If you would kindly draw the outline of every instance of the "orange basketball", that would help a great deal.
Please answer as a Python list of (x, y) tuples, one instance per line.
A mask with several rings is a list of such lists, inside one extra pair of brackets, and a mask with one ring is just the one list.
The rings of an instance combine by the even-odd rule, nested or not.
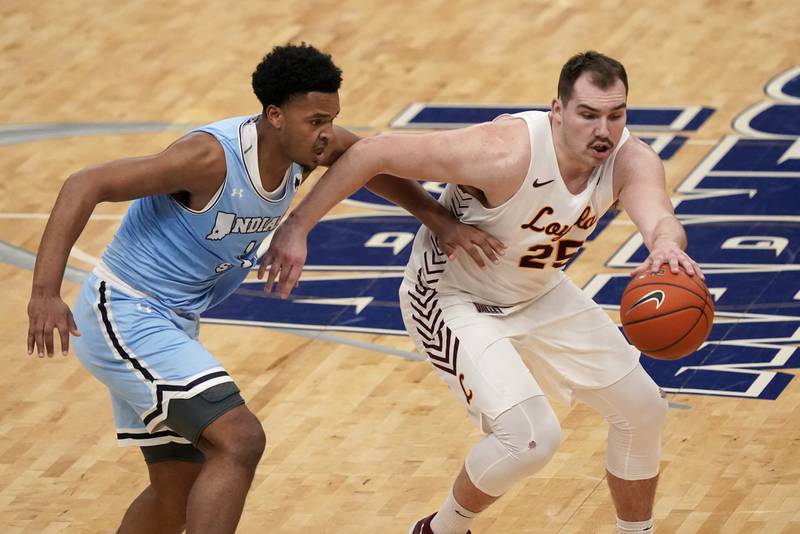
[(677, 274), (672, 273), (667, 266), (657, 272), (642, 274), (632, 279), (627, 286), (621, 299), (620, 314), (623, 330), (628, 340), (642, 352), (657, 359), (672, 360), (686, 356), (696, 350), (707, 338), (711, 330), (714, 314), (713, 300), (703, 280), (696, 276), (690, 276), (682, 270)]

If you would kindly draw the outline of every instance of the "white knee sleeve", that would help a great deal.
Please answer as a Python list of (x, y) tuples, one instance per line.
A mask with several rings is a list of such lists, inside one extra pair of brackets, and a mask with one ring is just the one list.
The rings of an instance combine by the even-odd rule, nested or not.
[(658, 474), (661, 448), (661, 431), (668, 409), (668, 403), (657, 386), (640, 365), (620, 381), (604, 389), (576, 392), (576, 396), (600, 412), (609, 423), (607, 458), (607, 468), (610, 473), (625, 480), (640, 480), (652, 478)]
[(501, 496), (516, 482), (536, 472), (547, 463), (555, 452), (560, 442), (560, 427), (557, 417), (544, 396), (537, 396), (526, 400), (499, 415), (496, 419), (488, 421), (492, 432), (483, 438), (471, 451), (465, 463), (467, 474), (474, 485), (483, 492), (492, 496)]

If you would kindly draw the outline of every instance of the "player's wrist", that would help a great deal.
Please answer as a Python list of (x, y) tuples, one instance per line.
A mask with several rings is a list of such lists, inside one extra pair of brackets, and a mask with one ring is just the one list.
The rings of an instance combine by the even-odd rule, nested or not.
[(45, 284), (33, 283), (31, 291), (31, 298), (60, 298), (60, 287), (53, 287), (52, 284)]
[(283, 224), (290, 227), (295, 231), (300, 232), (305, 235), (308, 234), (315, 223), (312, 219), (301, 212), (299, 208), (291, 212), (287, 217)]

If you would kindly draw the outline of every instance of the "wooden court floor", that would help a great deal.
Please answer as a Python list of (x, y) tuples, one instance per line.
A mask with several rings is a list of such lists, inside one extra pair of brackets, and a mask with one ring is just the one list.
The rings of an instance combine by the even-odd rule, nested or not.
[[(763, 86), (775, 75), (800, 63), (800, 7), (784, 1), (499, 1), (470, 0), (382, 3), (360, 0), (295, 2), (97, 1), (39, 2), (4, 0), (0, 4), (0, 222), (2, 295), (0, 346), (0, 533), (15, 534), (113, 532), (128, 502), (146, 486), (145, 470), (138, 451), (116, 447), (107, 393), (72, 357), (41, 360), (25, 356), (26, 308), (32, 273), (23, 266), (36, 250), (48, 214), (64, 179), (75, 169), (120, 157), (157, 152), (186, 126), (259, 110), (248, 84), (253, 67), (273, 45), (304, 40), (330, 52), (345, 74), (339, 123), (366, 134), (385, 130), (392, 117), (411, 101), (498, 104), (549, 104), (561, 64), (573, 53), (594, 47), (625, 62), (631, 82), (629, 105), (710, 105), (716, 113), (667, 164), (668, 181), (673, 188), (700, 162), (743, 109), (763, 99)], [(478, 433), (427, 364), (342, 344), (257, 328), (206, 324), (200, 338), (231, 372), (268, 433), (270, 446), (258, 469), (239, 533), (405, 533), (412, 521), (437, 509)], [(800, 533), (800, 381), (794, 379), (776, 401), (675, 394), (664, 436), (664, 454), (655, 517), (659, 533)], [(614, 513), (604, 481), (605, 423), (583, 405), (557, 408), (564, 430), (563, 444), (549, 465), (481, 515), (472, 532), (497, 534), (613, 532)], [(112, 236), (125, 205), (100, 205), (78, 243), (69, 266), (86, 271)], [(585, 284), (594, 273), (612, 271), (603, 264), (633, 229), (622, 217), (602, 234), (569, 271), (577, 283)], [(401, 350), (412, 350), (405, 337), (353, 334), (345, 337)], [(69, 126), (100, 123), (129, 126), (104, 134), (82, 135)], [(30, 125), (33, 137), (5, 137), (11, 125)], [(134, 132), (133, 123), (165, 123), (175, 127)], [(74, 301), (79, 284), (65, 280), (62, 296)], [(336, 213), (359, 210), (341, 206)]]

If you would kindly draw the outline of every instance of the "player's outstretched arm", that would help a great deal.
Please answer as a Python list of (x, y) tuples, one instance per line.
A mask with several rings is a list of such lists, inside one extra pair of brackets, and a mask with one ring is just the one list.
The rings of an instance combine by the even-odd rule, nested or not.
[(285, 299), (297, 283), (306, 259), (306, 240), (308, 232), (333, 206), (350, 195), (377, 175), (386, 174), (411, 180), (422, 180), (470, 185), (482, 189), (498, 183), (507, 171), (507, 164), (510, 159), (510, 150), (495, 122), (458, 130), (419, 135), (389, 135), (362, 139), (345, 152), (323, 176), (313, 189), (293, 211), (275, 233), (262, 265), (262, 276), (266, 265), (270, 265), (266, 290), (271, 291), (275, 281), (279, 281), (278, 294)]
[(60, 290), (69, 252), (85, 226), (95, 206), (103, 201), (124, 201), (151, 195), (184, 191), (200, 195), (213, 194), (222, 182), (226, 171), (224, 154), (218, 142), (207, 134), (195, 133), (182, 138), (158, 155), (119, 160), (81, 170), (70, 176), (63, 185), (49, 218), (38, 251), (34, 271), (31, 297), (28, 305), (29, 325), (26, 348), (30, 355), (35, 349), (40, 357), (53, 355), (54, 349), (53, 329), (58, 330), (62, 352), (65, 356), (69, 346), (69, 334), (80, 335), (69, 308), (61, 299)]
[(698, 264), (686, 254), (687, 239), (683, 227), (674, 214), (674, 210), (667, 192), (664, 168), (660, 159), (651, 148), (639, 140), (634, 138), (624, 145), (615, 163), (615, 179), (619, 185), (618, 198), (631, 219), (641, 233), (650, 253), (647, 259), (631, 273), (635, 276), (647, 272), (657, 272), (663, 264), (667, 264), (673, 273), (678, 273), (681, 266), (689, 275), (698, 274), (702, 279), (704, 276)]
[[(433, 198), (416, 180), (407, 180), (385, 174), (381, 174), (370, 179), (364, 186), (370, 191), (405, 209), (426, 226), (437, 236), (440, 248), (452, 259), (459, 250), (464, 250), (480, 268), (486, 267), (478, 248), (492, 262), (499, 261), (497, 256), (502, 255), (505, 248), (504, 244), (486, 232), (460, 222), (446, 209), (437, 202)], [(358, 135), (342, 127), (334, 126), (334, 137), (325, 157), (320, 164), (326, 166), (330, 166), (355, 143), (361, 139)], [(267, 267), (266, 258), (262, 258), (258, 278), (262, 278)]]

